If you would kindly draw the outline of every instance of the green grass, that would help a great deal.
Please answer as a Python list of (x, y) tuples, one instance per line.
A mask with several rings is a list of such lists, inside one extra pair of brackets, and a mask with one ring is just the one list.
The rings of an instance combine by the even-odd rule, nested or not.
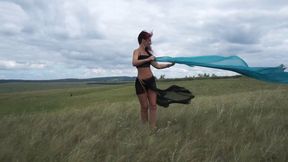
[[(74, 107), (81, 108), (86, 106), (98, 104), (104, 102), (127, 100), (133, 96), (132, 91), (132, 86), (122, 85), (121, 86), (117, 85), (104, 86), (94, 85), (78, 85), (66, 87), (52, 87), (48, 88), (41, 85), (34, 87), (33, 86), (33, 90), (22, 90), (27, 88), (25, 84), (21, 88), (21, 92), (16, 92), (13, 90), (12, 92), (0, 93), (0, 101), (1, 105), (0, 112), (1, 115), (12, 114), (17, 114), (26, 113), (48, 111), (46, 112), (54, 111), (58, 111), (62, 109)], [(131, 90), (127, 91), (128, 86)], [(28, 89), (30, 86), (28, 84)], [(13, 84), (10, 86), (14, 86)], [(20, 85), (17, 86), (20, 87)]]
[(190, 105), (175, 104), (167, 108), (158, 107), (158, 125), (160, 129), (156, 132), (151, 131), (147, 125), (140, 124), (139, 113), (139, 104), (135, 94), (133, 84), (101, 86), (91, 85), (77, 85), (65, 87), (55, 86), (48, 88), (42, 85), (29, 90), (29, 88), (22, 88), (20, 93), (15, 90), (0, 93), (0, 161), (19, 161), (24, 162), (41, 161), (77, 162), (82, 161), (87, 162), (94, 161), (153, 162), (214, 161), (288, 161), (288, 105), (288, 86), (261, 82), (245, 78), (238, 78), (234, 79), (197, 80), (187, 81), (158, 82), (159, 88), (165, 88), (172, 84), (175, 84), (189, 88), (196, 96)]

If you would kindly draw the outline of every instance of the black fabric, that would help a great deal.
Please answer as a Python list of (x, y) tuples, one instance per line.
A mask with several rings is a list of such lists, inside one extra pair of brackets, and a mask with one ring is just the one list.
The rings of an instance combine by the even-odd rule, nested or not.
[(136, 77), (135, 84), (136, 93), (137, 95), (140, 94), (145, 93), (145, 91), (147, 91), (149, 89), (156, 91), (157, 91), (156, 82), (155, 77), (153, 76), (147, 79), (141, 80), (140, 80), (137, 78)]
[(186, 88), (175, 85), (173, 85), (168, 88), (164, 90), (158, 89), (157, 90), (157, 104), (160, 106), (167, 107), (165, 108), (169, 107), (169, 104), (174, 103), (189, 104), (191, 101), (195, 96), (187, 89)]
[(156, 83), (155, 77), (153, 75), (153, 77), (143, 80), (139, 80), (137, 77), (135, 83), (136, 94), (138, 95), (144, 93), (149, 89), (154, 90), (157, 94), (157, 103), (158, 105), (166, 108), (169, 107), (170, 104), (174, 103), (189, 104), (194, 97), (195, 97), (192, 93), (192, 92), (187, 89), (186, 88), (175, 85), (173, 85), (167, 88), (162, 90), (157, 88)]
[[(148, 67), (149, 67), (151, 63), (150, 62), (146, 62), (140, 65), (136, 66), (137, 68)], [(151, 55), (151, 54), (147, 55), (139, 55), (138, 60), (141, 60), (149, 58)]]

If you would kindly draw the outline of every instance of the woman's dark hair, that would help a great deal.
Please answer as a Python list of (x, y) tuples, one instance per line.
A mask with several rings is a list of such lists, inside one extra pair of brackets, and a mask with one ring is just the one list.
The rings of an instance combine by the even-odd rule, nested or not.
[[(153, 35), (152, 31), (151, 33), (145, 31), (141, 31), (139, 35), (138, 36), (138, 43), (141, 44), (142, 40), (142, 39), (146, 40), (152, 37)], [(145, 51), (150, 55), (152, 55), (153, 50), (152, 50), (151, 46), (149, 46), (145, 48)]]

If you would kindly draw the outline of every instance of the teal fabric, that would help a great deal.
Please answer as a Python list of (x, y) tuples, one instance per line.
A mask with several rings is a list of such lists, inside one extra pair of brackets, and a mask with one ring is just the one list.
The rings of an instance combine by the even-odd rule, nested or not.
[(285, 68), (283, 64), (279, 66), (273, 67), (249, 67), (245, 61), (239, 57), (237, 56), (227, 56), (209, 55), (211, 56), (207, 56), (185, 57), (170, 57), (166, 56), (162, 57), (156, 57), (156, 61), (159, 62), (173, 62), (178, 64), (182, 64), (190, 66), (198, 66), (212, 68), (227, 70), (231, 71), (256, 79), (269, 82), (280, 83), (288, 84), (288, 72), (284, 72)]

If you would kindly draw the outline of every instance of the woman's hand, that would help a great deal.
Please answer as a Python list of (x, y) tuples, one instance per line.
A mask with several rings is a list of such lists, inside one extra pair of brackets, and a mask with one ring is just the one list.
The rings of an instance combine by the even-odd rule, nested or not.
[(174, 61), (173, 63), (169, 64), (167, 64), (168, 66), (166, 67), (170, 67), (175, 65)]
[(164, 68), (168, 68), (176, 64), (174, 62), (170, 64), (165, 64)]
[(155, 56), (151, 56), (147, 59), (150, 61), (154, 61), (155, 60)]

